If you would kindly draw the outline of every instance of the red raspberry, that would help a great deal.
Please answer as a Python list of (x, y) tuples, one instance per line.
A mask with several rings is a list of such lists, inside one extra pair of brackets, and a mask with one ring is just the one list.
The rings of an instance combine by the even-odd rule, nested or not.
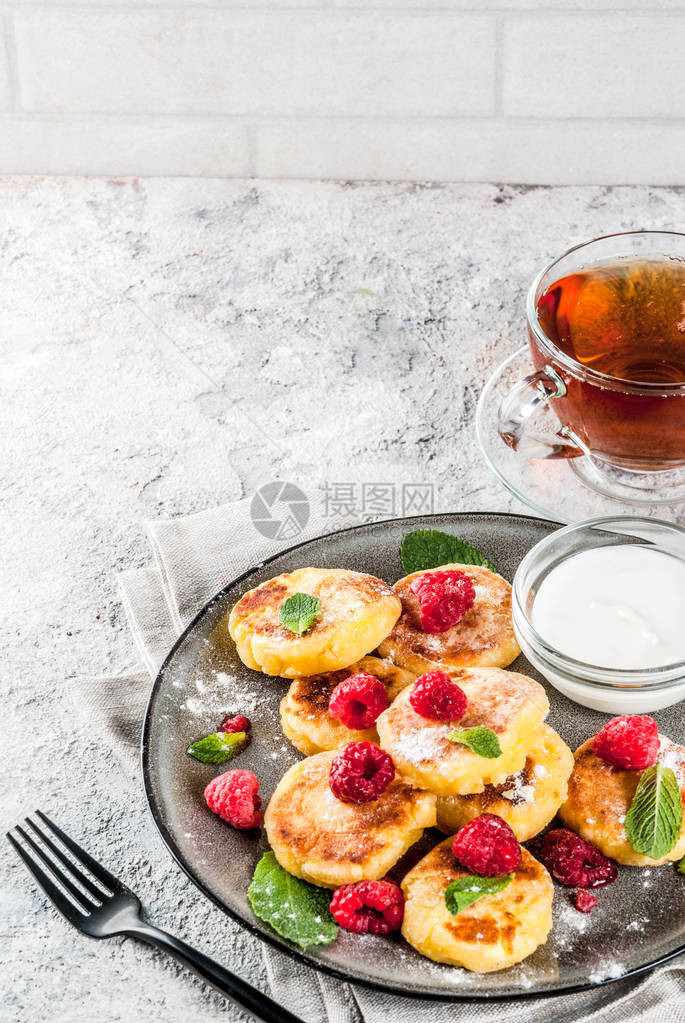
[(340, 926), (355, 933), (370, 933), (384, 935), (399, 928), (402, 922), (404, 910), (404, 899), (400, 888), (390, 880), (371, 881), (365, 880), (357, 883), (342, 886), (335, 891), (330, 906), (330, 911)]
[(587, 889), (605, 886), (614, 882), (618, 873), (617, 866), (614, 861), (606, 857), (595, 847), (570, 830), (563, 828), (549, 831), (543, 841), (541, 859), (554, 878), (565, 886)]
[(484, 813), (460, 828), (455, 836), (452, 847), (453, 854), (465, 868), (474, 874), (485, 876), (496, 876), (514, 871), (519, 867), (521, 860), (521, 849), (514, 833), (506, 821), (494, 814)]
[(596, 896), (585, 890), (580, 890), (575, 893), (574, 900), (575, 907), (581, 912), (587, 914), (597, 905), (598, 901)]
[(394, 778), (395, 770), (393, 761), (389, 754), (372, 742), (362, 741), (348, 744), (336, 756), (331, 765), (329, 777), (330, 788), (336, 798), (343, 802), (360, 804), (370, 802), (380, 797)]
[(383, 683), (377, 677), (365, 672), (361, 672), (350, 676), (335, 687), (329, 699), (329, 714), (340, 721), (348, 728), (358, 730), (371, 728), (380, 714), (388, 705), (388, 697)]
[(440, 571), (426, 572), (414, 579), (408, 588), (419, 598), (421, 627), (425, 632), (444, 632), (458, 623), (475, 602), (475, 590), (471, 579), (464, 572), (449, 569)]
[(452, 682), (447, 674), (439, 670), (433, 670), (420, 675), (410, 689), (409, 701), (414, 710), (421, 716), (428, 719), (442, 721), (455, 721), (462, 717), (465, 712), (467, 704), (467, 698), (464, 692), (457, 684)]
[(260, 812), (261, 800), (258, 794), (259, 783), (254, 773), (248, 770), (229, 770), (215, 777), (205, 788), (204, 795), (207, 805), (225, 821), (238, 829), (249, 829), (259, 826), (261, 818)]
[(218, 730), (227, 733), (248, 732), (251, 727), (251, 723), (249, 719), (243, 715), (239, 714), (230, 714), (225, 717)]
[(592, 748), (596, 755), (607, 763), (617, 767), (632, 770), (642, 770), (656, 763), (660, 742), (657, 724), (651, 717), (638, 715), (621, 715), (610, 720), (597, 732), (592, 743)]

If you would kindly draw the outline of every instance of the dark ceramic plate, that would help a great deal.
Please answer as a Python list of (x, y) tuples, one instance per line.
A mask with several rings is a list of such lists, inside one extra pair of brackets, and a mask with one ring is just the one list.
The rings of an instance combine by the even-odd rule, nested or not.
[[(207, 809), (201, 793), (214, 773), (223, 770), (196, 762), (184, 753), (189, 743), (215, 730), (225, 713), (237, 708), (253, 720), (253, 741), (238, 765), (256, 771), (265, 803), (285, 770), (300, 757), (280, 732), (279, 702), (289, 683), (246, 669), (239, 660), (225, 624), (228, 611), (245, 590), (277, 574), (307, 565), (341, 567), (369, 572), (392, 583), (403, 574), (398, 551), (403, 531), (418, 527), (443, 529), (465, 538), (491, 559), (509, 581), (524, 554), (557, 525), (526, 516), (468, 513), (415, 518), (365, 525), (310, 541), (282, 553), (228, 585), (199, 614), (170, 653), (154, 685), (144, 725), (143, 764), (146, 789), (154, 819), (173, 856), (202, 891), (265, 940), (319, 968), (344, 978), (405, 994), (438, 998), (501, 998), (561, 993), (586, 988), (644, 970), (685, 950), (685, 880), (671, 865), (656, 869), (622, 868), (614, 886), (599, 892), (600, 906), (586, 917), (572, 907), (569, 891), (556, 886), (554, 902), (554, 927), (549, 941), (520, 965), (485, 976), (434, 963), (418, 954), (400, 938), (362, 937), (342, 931), (332, 946), (302, 951), (281, 938), (253, 915), (246, 895), (255, 864), (267, 847), (265, 837), (233, 830)], [(551, 705), (548, 721), (573, 749), (595, 731), (607, 716), (579, 707), (546, 685)], [(656, 714), (660, 729), (676, 741), (685, 736), (683, 707), (673, 707)], [(422, 854), (442, 837), (431, 830), (420, 843)], [(512, 667), (539, 678), (523, 657)], [(415, 860), (417, 847), (407, 855)]]

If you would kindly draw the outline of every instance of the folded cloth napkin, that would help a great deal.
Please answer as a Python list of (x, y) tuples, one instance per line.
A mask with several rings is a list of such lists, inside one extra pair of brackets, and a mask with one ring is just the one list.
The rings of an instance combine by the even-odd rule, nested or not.
[[(141, 724), (152, 680), (171, 646), (196, 613), (226, 582), (288, 546), (290, 541), (266, 539), (255, 527), (250, 514), (250, 501), (244, 500), (182, 518), (149, 522), (147, 528), (154, 560), (149, 568), (121, 572), (119, 579), (122, 600), (141, 663), (117, 677), (79, 677), (68, 680), (67, 686), (76, 710), (90, 730), (95, 725), (131, 777), (137, 776)], [(550, 999), (523, 999), (505, 1003), (441, 1003), (400, 996), (389, 995), (361, 986), (340, 982), (264, 944), (263, 953), (273, 997), (311, 1023), (452, 1023), (456, 1013), (461, 1020), (494, 1023), (506, 1013), (509, 1023), (594, 1020), (604, 1023), (685, 1023), (685, 964), (683, 957), (646, 976), (615, 983), (606, 988)], [(325, 532), (326, 521), (314, 515), (297, 541)]]

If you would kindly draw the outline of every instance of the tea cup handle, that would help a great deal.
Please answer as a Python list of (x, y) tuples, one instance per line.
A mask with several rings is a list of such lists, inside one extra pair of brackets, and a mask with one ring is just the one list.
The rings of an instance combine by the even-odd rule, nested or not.
[(566, 384), (558, 372), (551, 366), (545, 365), (537, 372), (526, 377), (517, 383), (503, 400), (500, 407), (498, 429), (500, 436), (515, 451), (531, 458), (546, 459), (571, 458), (589, 454), (587, 446), (570, 428), (562, 425), (556, 433), (541, 433), (532, 429), (532, 419), (535, 413), (553, 399), (565, 396), (567, 392)]

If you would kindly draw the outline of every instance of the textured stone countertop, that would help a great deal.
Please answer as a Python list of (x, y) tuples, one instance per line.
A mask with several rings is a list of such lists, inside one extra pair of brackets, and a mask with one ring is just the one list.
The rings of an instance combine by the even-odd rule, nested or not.
[[(199, 895), (168, 856), (149, 817), (141, 788), (133, 789), (94, 734), (84, 735), (62, 693), (65, 676), (121, 671), (134, 658), (113, 573), (148, 561), (143, 519), (186, 513), (243, 496), (280, 474), (308, 488), (327, 482), (433, 483), (436, 511), (465, 509), (522, 510), (486, 472), (474, 441), (473, 418), (479, 389), (496, 363), (522, 343), (524, 290), (537, 268), (566, 247), (599, 234), (639, 227), (683, 228), (685, 190), (650, 188), (524, 188), (483, 185), (332, 184), (199, 180), (14, 179), (0, 180), (2, 279), (2, 602), (3, 829), (40, 805), (120, 871), (139, 893), (152, 918), (265, 986), (258, 942)], [(2, 842), (0, 945), (3, 977), (0, 1019), (14, 1023), (110, 1023), (148, 1017), (160, 1023), (244, 1018), (178, 966), (133, 941), (94, 942), (75, 933), (44, 904)]]

